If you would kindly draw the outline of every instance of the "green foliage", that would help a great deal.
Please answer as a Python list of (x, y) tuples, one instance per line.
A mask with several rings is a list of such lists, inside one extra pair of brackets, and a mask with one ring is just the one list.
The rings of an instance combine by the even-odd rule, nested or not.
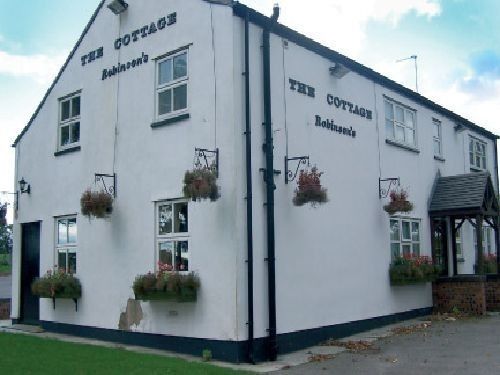
[(82, 194), (80, 201), (81, 205), (81, 210), (82, 214), (90, 218), (93, 216), (97, 218), (105, 218), (109, 216), (112, 212), (113, 208), (113, 196), (103, 191), (92, 191), (89, 189)]
[(184, 178), (184, 185), (183, 189), (184, 197), (191, 199), (194, 201), (198, 201), (206, 199), (210, 199), (210, 201), (215, 201), (220, 197), (219, 188), (217, 184), (217, 179), (216, 174), (213, 168), (202, 167), (204, 168), (197, 168), (191, 171), (186, 171)]
[(155, 274), (150, 272), (144, 275), (140, 275), (135, 278), (133, 285), (133, 289), (136, 299), (143, 300), (170, 300), (180, 302), (191, 302), (196, 301), (197, 291), (200, 286), (200, 281), (198, 276), (193, 272), (187, 274), (176, 272), (166, 272), (161, 270)]
[(0, 254), (5, 254), (9, 253), (10, 247), (12, 243), (12, 225), (0, 225)]
[(322, 204), (328, 202), (327, 189), (322, 187), (320, 178), (323, 172), (318, 172), (317, 168), (313, 167), (310, 171), (306, 170), (301, 170), (297, 183), (297, 187), (294, 192), (293, 204), (296, 206), (302, 206), (308, 202), (315, 208), (318, 204)]
[(442, 270), (438, 265), (434, 265), (429, 257), (425, 256), (415, 256), (407, 255), (407, 256), (395, 258), (390, 266), (389, 271), (391, 285), (405, 285), (419, 283), (431, 282), (436, 280)]
[(204, 362), (208, 362), (212, 360), (212, 351), (208, 349), (204, 349), (202, 352), (202, 358)]
[(492, 254), (488, 254), (487, 256), (486, 254), (483, 260), (483, 273), (486, 274), (496, 274), (497, 272), (497, 259), (496, 255)]
[(44, 276), (34, 280), (31, 286), (32, 293), (43, 298), (70, 298), (77, 299), (81, 297), (81, 284), (79, 280), (71, 274), (67, 273), (62, 270), (52, 272), (49, 270)]

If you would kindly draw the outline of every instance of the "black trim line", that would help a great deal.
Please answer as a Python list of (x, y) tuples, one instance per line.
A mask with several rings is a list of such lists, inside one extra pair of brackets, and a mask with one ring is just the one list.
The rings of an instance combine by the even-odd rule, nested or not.
[(69, 148), (59, 151), (55, 152), (54, 155), (55, 157), (75, 152), (81, 151), (81, 146), (76, 146), (74, 147)]
[(165, 119), (160, 121), (154, 122), (151, 124), (151, 128), (157, 128), (173, 124), (190, 118), (189, 112), (185, 114), (182, 114), (177, 116)]
[(434, 160), (441, 161), (439, 162), (444, 162), (447, 161), (443, 158), (439, 156), (434, 155)]
[(399, 143), (399, 142), (388, 139), (387, 138), (385, 142), (390, 145), (393, 146), (409, 151), (419, 154), (421, 152), (416, 148)]
[[(46, 331), (130, 345), (140, 346), (153, 348), (197, 356), (201, 356), (203, 349), (211, 349), (214, 359), (237, 363), (244, 362), (247, 350), (247, 341), (229, 341), (184, 337), (107, 329), (88, 326), (76, 325), (41, 320), (40, 325)], [(338, 339), (398, 322), (432, 314), (432, 307), (426, 307), (403, 312), (356, 321), (281, 334), (277, 335), (277, 339), (281, 355), (312, 346), (330, 338)], [(267, 358), (267, 338), (256, 338), (254, 342), (254, 360), (264, 362)], [(17, 324), (20, 320), (12, 319), (12, 324)]]
[[(418, 103), (435, 111), (457, 123), (462, 124), (470, 129), (491, 139), (498, 139), (499, 137), (491, 132), (475, 124), (461, 116), (447, 109), (425, 97), (411, 90), (373, 70), (339, 53), (328, 48), (298, 32), (280, 24), (276, 24), (273, 29), (273, 33), (294, 43), (327, 59), (341, 64), (352, 71), (365, 77)], [(251, 22), (263, 28), (265, 28), (270, 19), (258, 12), (240, 3), (233, 3), (233, 14), (243, 19), (248, 9)]]

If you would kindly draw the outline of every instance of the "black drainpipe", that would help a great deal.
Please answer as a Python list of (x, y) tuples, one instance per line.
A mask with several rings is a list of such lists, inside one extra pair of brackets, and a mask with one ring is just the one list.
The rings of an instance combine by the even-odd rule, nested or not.
[(268, 259), (268, 294), (269, 316), (269, 334), (267, 342), (267, 352), (268, 360), (273, 361), (277, 360), (277, 354), (276, 309), (275, 260), (275, 235), (274, 212), (274, 191), (276, 187), (274, 183), (273, 142), (271, 100), (270, 63), (270, 34), (271, 30), (279, 16), (279, 7), (275, 6), (273, 10), (273, 15), (268, 23), (264, 24), (263, 35), (263, 85), (265, 140), (263, 147), (266, 157), (266, 165), (264, 175), (266, 186), (267, 237)]
[(245, 16), (245, 85), (246, 127), (245, 131), (246, 141), (246, 183), (247, 235), (247, 261), (248, 283), (248, 331), (247, 358), (248, 362), (254, 364), (254, 327), (253, 304), (253, 248), (252, 205), (253, 201), (252, 194), (252, 172), (251, 133), (250, 110), (249, 55), (249, 15), (247, 8)]

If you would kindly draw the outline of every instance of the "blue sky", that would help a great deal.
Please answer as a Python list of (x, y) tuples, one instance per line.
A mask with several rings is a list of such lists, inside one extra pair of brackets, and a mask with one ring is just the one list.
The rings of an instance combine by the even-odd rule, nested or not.
[[(280, 18), (281, 22), (413, 89), (415, 85), (413, 61), (396, 63), (397, 59), (418, 55), (419, 83), (420, 93), (484, 127), (500, 135), (500, 124), (497, 113), (500, 106), (500, 30), (497, 19), (500, 12), (500, 0), (312, 0), (305, 2), (294, 0), (278, 0), (282, 9)], [(10, 145), (27, 122), (97, 6), (99, 0), (70, 1), (66, 0), (0, 0), (0, 168), (0, 191), (14, 191), (14, 153)], [(246, 4), (269, 15), (276, 0), (240, 0)], [(0, 194), (0, 203), (10, 197)]]

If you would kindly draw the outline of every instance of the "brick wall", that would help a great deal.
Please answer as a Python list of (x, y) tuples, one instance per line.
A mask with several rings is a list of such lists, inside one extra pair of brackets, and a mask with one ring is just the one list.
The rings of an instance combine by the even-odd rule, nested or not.
[(6, 320), (10, 319), (10, 310), (11, 300), (9, 299), (0, 299), (0, 320)]
[(484, 315), (486, 312), (486, 276), (457, 276), (450, 278), (439, 278), (433, 285), (433, 300), (435, 312), (446, 313), (451, 313), (455, 308), (464, 313), (476, 315)]
[(487, 311), (493, 311), (500, 312), (500, 275), (488, 275), (485, 287), (486, 297), (486, 307)]

